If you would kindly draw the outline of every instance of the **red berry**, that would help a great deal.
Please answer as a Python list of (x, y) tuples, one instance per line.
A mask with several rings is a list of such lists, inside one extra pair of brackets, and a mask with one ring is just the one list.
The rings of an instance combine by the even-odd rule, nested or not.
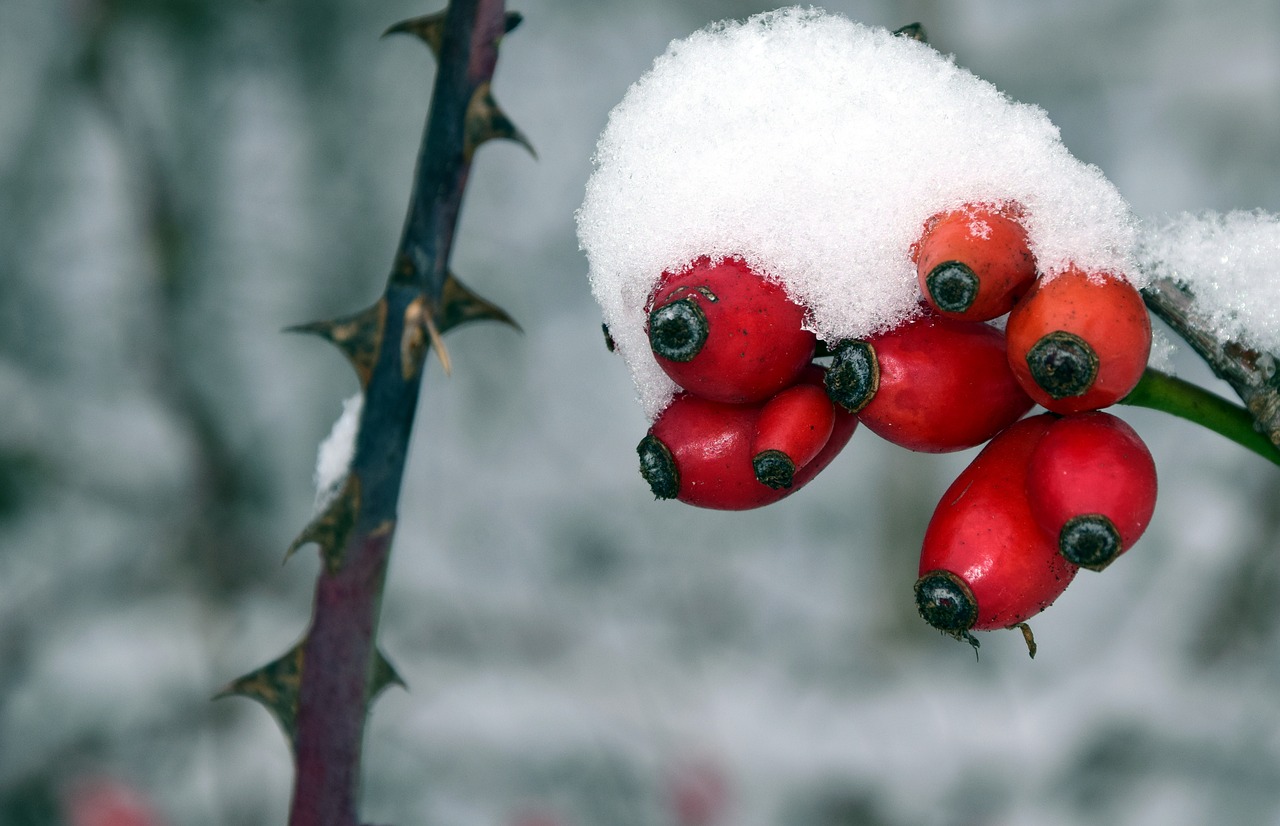
[(782, 391), (766, 402), (761, 411), (752, 447), (754, 472), (757, 479), (769, 487), (786, 489), (792, 486), (795, 472), (809, 464), (826, 444), (832, 432), (836, 416), (835, 407), (821, 386), (800, 382)]
[(1046, 608), (1065, 590), (1078, 568), (1058, 555), (1056, 543), (1033, 517), (1025, 488), (1031, 455), (1055, 417), (1047, 414), (1020, 421), (994, 438), (946, 490), (926, 530), (915, 592), (920, 615), (933, 627), (976, 644), (969, 632), (1015, 626)]
[(106, 778), (78, 785), (71, 791), (66, 802), (65, 821), (70, 826), (161, 826), (163, 820), (147, 798), (138, 790), (117, 780)]
[(1011, 311), (1006, 330), (1010, 365), (1023, 388), (1037, 402), (1051, 411), (1066, 414), (1102, 408), (1118, 402), (1135, 387), (1146, 367), (1151, 345), (1151, 324), (1141, 295), (1129, 282), (1112, 273), (1087, 273), (1074, 267), (1050, 279), (1040, 278)]
[[(857, 417), (838, 410), (830, 437), (815, 457), (796, 473), (791, 488), (774, 489), (758, 481), (754, 473), (752, 445), (764, 405), (735, 405), (712, 401), (686, 393), (677, 395), (655, 422), (637, 448), (642, 474), (658, 499), (675, 498), (694, 506), (725, 510), (743, 510), (771, 504), (800, 489), (819, 473), (840, 451), (851, 437), (857, 423)], [(818, 386), (822, 383), (822, 369), (814, 366), (802, 374), (800, 381)]]
[(678, 773), (669, 778), (667, 785), (668, 804), (678, 826), (709, 826), (720, 821), (729, 803), (729, 791), (728, 784), (723, 774), (714, 763), (702, 762), (681, 768)]
[(647, 331), (657, 364), (685, 391), (717, 402), (744, 403), (763, 401), (792, 383), (814, 356), (816, 336), (802, 327), (806, 310), (789, 299), (781, 285), (760, 276), (739, 259), (728, 258), (714, 264), (704, 256), (683, 272), (665, 273), (651, 301)]
[(1097, 411), (1063, 417), (1051, 425), (1031, 456), (1028, 480), (1028, 495), (1032, 511), (1041, 526), (1058, 540), (1059, 552), (1070, 562), (1095, 570), (1102, 570), (1137, 541), (1153, 515), (1157, 491), (1156, 467), (1149, 451), (1132, 427), (1109, 413)]
[(1036, 276), (1036, 264), (1029, 248), (1026, 232), (1015, 216), (1021, 211), (1011, 207), (970, 206), (937, 216), (929, 221), (925, 233), (914, 250), (920, 289), (930, 305), (945, 316), (974, 321), (993, 319), (1010, 311), (1019, 297), (1029, 289)]
[(1004, 334), (985, 323), (960, 321), (929, 313), (864, 342), (845, 342), (837, 346), (833, 362), (827, 374), (829, 392), (837, 403), (855, 409), (864, 425), (888, 441), (918, 452), (949, 452), (979, 445), (1017, 420), (1032, 407), (1033, 402), (1020, 387), (1008, 366)]

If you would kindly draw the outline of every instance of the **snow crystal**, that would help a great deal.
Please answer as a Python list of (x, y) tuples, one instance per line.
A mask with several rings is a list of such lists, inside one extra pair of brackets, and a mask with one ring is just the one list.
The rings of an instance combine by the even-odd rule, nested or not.
[(1030, 243), (1042, 273), (1052, 275), (1072, 263), (1084, 268), (1121, 272), (1134, 279), (1133, 252), (1136, 230), (1127, 204), (1097, 168), (1072, 158), (1043, 109), (1016, 102), (925, 44), (815, 9), (786, 8), (734, 22), (717, 24), (671, 44), (612, 112), (594, 155), (595, 168), (577, 217), (580, 243), (588, 258), (592, 287), (614, 341), (628, 364), (647, 415), (656, 417), (676, 389), (654, 361), (644, 334), (644, 306), (663, 271), (681, 269), (700, 256), (740, 256), (809, 308), (808, 326), (826, 341), (863, 336), (895, 326), (917, 312), (918, 290), (908, 251), (929, 216), (973, 202), (1015, 201), (1023, 205)]
[(1280, 257), (1280, 216), (1261, 212), (1234, 211), (1229, 213), (1181, 214), (1159, 225), (1143, 228), (1138, 251), (1140, 265), (1152, 277), (1168, 277), (1187, 286), (1194, 296), (1198, 320), (1208, 325), (1219, 339), (1233, 341), (1263, 352), (1280, 353), (1280, 278), (1275, 274)]
[(329, 435), (321, 444), (318, 450), (315, 482), (317, 489), (315, 509), (318, 513), (336, 497), (345, 482), (354, 453), (364, 395), (359, 393), (343, 401), (343, 412), (333, 426)]

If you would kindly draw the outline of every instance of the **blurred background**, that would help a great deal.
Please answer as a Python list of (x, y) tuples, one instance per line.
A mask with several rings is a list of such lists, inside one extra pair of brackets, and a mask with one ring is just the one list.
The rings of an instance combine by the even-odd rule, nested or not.
[[(451, 335), (452, 377), (431, 363), (416, 427), (382, 620), (382, 643), (409, 685), (375, 704), (367, 741), (363, 815), (369, 822), (445, 826), (830, 826), (1280, 823), (1280, 469), (1200, 428), (1145, 411), (1120, 411), (1150, 443), (1163, 488), (1151, 528), (1136, 549), (1100, 576), (1086, 571), (1034, 626), (1041, 652), (1030, 661), (1018, 633), (983, 634), (981, 656), (924, 626), (911, 600), (922, 531), (940, 494), (973, 454), (913, 456), (862, 431), (820, 479), (788, 500), (754, 513), (722, 514), (651, 499), (633, 452), (646, 427), (622, 362), (606, 352), (572, 221), (608, 111), (670, 41), (712, 21), (771, 8), (737, 0), (520, 0), (526, 23), (503, 43), (494, 94), (539, 150), (536, 164), (515, 144), (489, 144), (477, 155), (452, 261), (461, 278), (514, 314), (526, 332), (480, 324)], [(0, 825), (86, 824), (84, 800), (95, 792), (129, 797), (154, 825), (221, 826), (285, 823), (292, 759), (269, 713), (245, 699), (209, 701), (223, 684), (281, 654), (305, 630), (318, 560), (310, 548), (282, 567), (283, 550), (312, 515), (314, 452), (357, 385), (345, 362), (318, 340), (279, 334), (286, 325), (357, 310), (380, 294), (400, 230), (435, 66), (418, 41), (377, 36), (396, 21), (438, 9), (405, 0), (3, 0), (0, 13)], [(1045, 107), (1075, 155), (1102, 168), (1143, 217), (1188, 210), (1280, 207), (1280, 6), (1269, 0), (1089, 0), (1082, 2), (832, 0), (826, 7), (874, 26), (923, 22), (935, 46), (1018, 99)], [(1182, 350), (1178, 373), (1230, 393)]]

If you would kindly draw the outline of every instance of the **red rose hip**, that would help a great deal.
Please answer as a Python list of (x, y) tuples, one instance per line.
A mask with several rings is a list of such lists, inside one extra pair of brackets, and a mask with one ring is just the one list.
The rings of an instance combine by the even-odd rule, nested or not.
[(1021, 211), (1015, 207), (974, 205), (932, 217), (914, 251), (921, 293), (936, 311), (949, 317), (974, 321), (990, 320), (1009, 312), (1019, 297), (1029, 289), (1036, 276), (1036, 264), (1029, 248), (1026, 232), (1015, 216)]
[(1023, 622), (1046, 608), (1066, 589), (1078, 567), (1059, 556), (1054, 539), (1038, 524), (1031, 511), (1026, 486), (1030, 457), (1054, 418), (1047, 414), (1017, 422), (992, 440), (944, 493), (925, 532), (915, 595), (920, 614), (932, 627), (975, 644), (970, 631), (1011, 627)]
[(832, 432), (836, 417), (835, 407), (820, 384), (799, 383), (782, 391), (763, 405), (752, 446), (754, 474), (760, 482), (772, 488), (791, 488), (797, 470), (808, 465), (826, 444)]
[[(752, 449), (764, 405), (737, 405), (711, 401), (688, 393), (678, 394), (658, 418), (637, 447), (641, 473), (658, 499), (676, 499), (695, 506), (723, 510), (744, 510), (771, 504), (799, 490), (828, 465), (849, 441), (857, 425), (857, 417), (844, 411), (836, 411), (830, 436), (815, 456), (795, 473), (790, 488), (772, 488), (756, 479)], [(801, 381), (820, 387), (823, 370), (815, 366), (802, 373)]]
[(664, 274), (650, 304), (647, 332), (657, 364), (685, 391), (715, 401), (735, 403), (762, 402), (793, 382), (814, 356), (816, 336), (802, 327), (806, 310), (789, 299), (781, 285), (762, 277), (739, 259), (730, 258), (714, 263), (706, 257), (696, 260), (688, 270)]
[(1054, 422), (1036, 447), (1030, 461), (1027, 488), (1032, 511), (1040, 525), (1057, 539), (1060, 554), (1069, 562), (1094, 570), (1102, 570), (1139, 539), (1153, 515), (1157, 492), (1156, 467), (1148, 449), (1130, 425), (1108, 413), (1097, 411), (1064, 417)]
[(948, 452), (980, 445), (1024, 415), (1034, 404), (1015, 379), (1008, 365), (1004, 335), (1000, 330), (980, 322), (960, 321), (928, 313), (887, 333), (874, 336), (863, 342), (844, 342), (837, 346), (827, 377), (827, 389), (836, 403), (855, 409), (862, 423), (886, 440), (919, 452)]
[(1097, 409), (1116, 403), (1134, 388), (1145, 370), (1151, 347), (1151, 323), (1140, 293), (1127, 281), (1112, 273), (1089, 273), (1074, 267), (1051, 278), (1040, 278), (1012, 310), (1006, 328), (1010, 366), (1026, 393), (1048, 410), (1065, 414)]

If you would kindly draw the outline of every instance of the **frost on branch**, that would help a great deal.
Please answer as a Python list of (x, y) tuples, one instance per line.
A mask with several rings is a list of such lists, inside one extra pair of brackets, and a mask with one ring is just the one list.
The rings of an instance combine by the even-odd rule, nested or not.
[(1196, 321), (1209, 329), (1219, 341), (1232, 341), (1252, 349), (1273, 354), (1280, 353), (1280, 280), (1275, 275), (1280, 256), (1280, 216), (1256, 211), (1236, 211), (1227, 213), (1183, 214), (1143, 230), (1139, 251), (1141, 263), (1153, 278), (1167, 278), (1187, 288), (1195, 298), (1194, 313)]
[(789, 8), (707, 28), (672, 44), (615, 108), (595, 152), (595, 167), (578, 218), (579, 240), (588, 257), (592, 286), (608, 328), (631, 371), (645, 412), (652, 418), (665, 407), (676, 387), (654, 362), (644, 332), (644, 303), (664, 270), (680, 270), (699, 256), (742, 256), (753, 268), (783, 283), (792, 299), (809, 308), (808, 326), (827, 342), (867, 336), (893, 327), (915, 314), (919, 295), (910, 249), (930, 215), (976, 202), (1018, 202), (1039, 270), (1050, 277), (1072, 264), (1088, 270), (1107, 270), (1135, 277), (1136, 224), (1125, 201), (1097, 169), (1072, 158), (1043, 109), (1016, 102), (923, 43), (817, 10)]

